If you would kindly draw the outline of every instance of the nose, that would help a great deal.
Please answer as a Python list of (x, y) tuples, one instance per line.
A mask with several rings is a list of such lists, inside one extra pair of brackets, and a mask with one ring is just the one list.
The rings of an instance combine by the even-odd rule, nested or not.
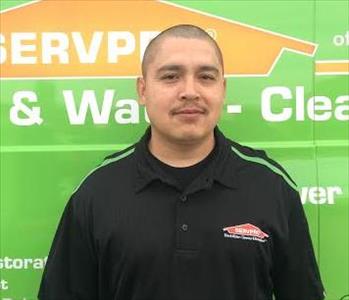
[(179, 98), (182, 100), (195, 100), (199, 99), (199, 93), (197, 89), (196, 83), (194, 78), (190, 76), (183, 78), (183, 84), (180, 91)]

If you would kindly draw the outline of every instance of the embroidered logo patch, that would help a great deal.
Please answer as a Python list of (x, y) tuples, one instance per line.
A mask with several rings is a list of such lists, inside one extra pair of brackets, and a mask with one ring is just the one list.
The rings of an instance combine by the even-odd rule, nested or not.
[(261, 242), (266, 242), (266, 241), (269, 236), (269, 235), (264, 232), (259, 228), (249, 223), (245, 223), (247, 224), (244, 224), (233, 226), (223, 228), (224, 233), (224, 237), (229, 238), (239, 239), (246, 240), (251, 240)]

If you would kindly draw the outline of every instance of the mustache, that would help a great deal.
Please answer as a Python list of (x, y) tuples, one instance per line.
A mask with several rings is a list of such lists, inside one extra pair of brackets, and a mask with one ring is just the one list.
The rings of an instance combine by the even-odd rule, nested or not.
[(196, 104), (187, 104), (177, 107), (173, 108), (170, 112), (172, 114), (177, 114), (185, 110), (193, 110), (198, 111), (202, 113), (206, 113), (207, 111), (206, 107)]

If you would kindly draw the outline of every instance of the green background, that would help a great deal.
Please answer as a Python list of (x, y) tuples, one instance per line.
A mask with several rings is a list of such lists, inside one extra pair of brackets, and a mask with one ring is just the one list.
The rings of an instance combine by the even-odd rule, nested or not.
[[(327, 300), (349, 300), (349, 294), (349, 125), (349, 121), (339, 121), (332, 117), (329, 121), (317, 122), (306, 117), (305, 121), (296, 121), (294, 116), (285, 122), (269, 122), (263, 119), (261, 113), (261, 93), (267, 86), (287, 86), (295, 96), (295, 86), (304, 86), (306, 100), (315, 95), (331, 98), (333, 107), (338, 96), (349, 94), (349, 75), (314, 75), (315, 60), (349, 60), (349, 46), (335, 46), (332, 41), (334, 35), (343, 34), (349, 30), (349, 5), (347, 1), (171, 1), (179, 4), (233, 20), (319, 44), (315, 57), (309, 57), (285, 51), (269, 77), (229, 78), (226, 104), (242, 104), (242, 114), (230, 114), (223, 112), (219, 125), (227, 136), (241, 143), (266, 150), (269, 155), (285, 167), (300, 187), (326, 187), (339, 186), (343, 193), (336, 196), (334, 204), (304, 204), (321, 273), (327, 293)], [(42, 258), (47, 255), (59, 219), (70, 194), (84, 176), (102, 160), (104, 156), (132, 144), (140, 137), (147, 125), (140, 108), (140, 124), (125, 125), (117, 124), (113, 118), (114, 110), (107, 125), (94, 125), (89, 114), (85, 125), (69, 125), (62, 90), (73, 90), (78, 100), (86, 88), (94, 90), (100, 104), (106, 89), (115, 89), (117, 99), (137, 99), (134, 79), (27, 80), (9, 80), (1, 79), (1, 190), (1, 238), (0, 257)], [(39, 102), (31, 105), (40, 105), (44, 122), (41, 126), (22, 127), (11, 124), (9, 116), (13, 94), (20, 90), (31, 90), (37, 93)], [(10, 289), (1, 291), (1, 298), (35, 300), (42, 270), (1, 270), (0, 279), (7, 279)], [(273, 106), (273, 110), (278, 111), (287, 106), (295, 108), (294, 98)], [(1, 10), (27, 1), (1, 1)]]

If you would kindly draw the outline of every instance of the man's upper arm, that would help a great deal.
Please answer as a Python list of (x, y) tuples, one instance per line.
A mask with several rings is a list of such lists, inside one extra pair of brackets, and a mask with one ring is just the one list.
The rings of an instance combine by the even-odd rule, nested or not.
[(78, 299), (85, 300), (93, 300), (98, 299), (97, 292), (97, 261), (90, 230), (90, 226), (88, 202), (82, 194), (81, 189), (73, 194), (66, 206), (62, 216), (53, 241), (46, 266), (44, 271), (38, 296), (40, 300), (74, 300)]
[(315, 257), (311, 239), (307, 220), (304, 212), (298, 192), (287, 186), (286, 191), (286, 202), (287, 211), (285, 215), (287, 219), (287, 231), (285, 240), (275, 250), (275, 259), (273, 271), (274, 292), (276, 300), (319, 300), (324, 299), (324, 288), (322, 284), (318, 266)]

